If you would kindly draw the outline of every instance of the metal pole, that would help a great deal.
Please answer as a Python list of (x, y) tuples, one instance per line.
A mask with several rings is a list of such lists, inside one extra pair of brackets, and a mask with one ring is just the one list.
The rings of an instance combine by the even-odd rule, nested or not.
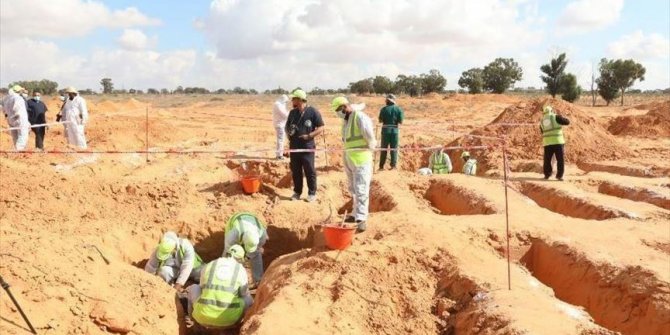
[(330, 166), (329, 165), (328, 158), (327, 141), (326, 136), (327, 134), (327, 130), (324, 128), (323, 136), (324, 148), (325, 159), (326, 163), (326, 167)]
[(149, 161), (149, 137), (148, 133), (149, 129), (149, 119), (148, 106), (145, 107), (146, 111), (145, 136), (145, 143), (146, 159), (147, 164)]
[(0, 276), (0, 284), (4, 290), (5, 290), (12, 301), (17, 308), (21, 315), (33, 334), (37, 334), (36, 331), (31, 323), (18, 303), (9, 289), (10, 285)]
[(507, 170), (508, 168), (506, 150), (506, 142), (507, 141), (503, 140), (503, 155), (504, 177), (505, 199), (506, 230), (506, 241), (507, 263), (508, 289), (511, 290), (511, 276), (510, 253), (510, 245), (509, 241), (510, 237), (509, 224), (509, 218), (508, 195), (508, 179)]

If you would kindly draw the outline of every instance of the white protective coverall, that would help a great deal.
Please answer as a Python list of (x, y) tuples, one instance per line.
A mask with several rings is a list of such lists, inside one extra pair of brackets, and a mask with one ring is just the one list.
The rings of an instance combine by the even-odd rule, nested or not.
[(276, 158), (282, 158), (284, 149), (285, 130), (285, 126), (288, 116), (288, 111), (286, 105), (289, 100), (288, 95), (282, 95), (279, 99), (275, 101), (272, 112), (273, 124), (276, 134)]
[(17, 93), (10, 89), (7, 96), (2, 100), (2, 109), (7, 118), (8, 124), (10, 128), (18, 128), (20, 129), (9, 130), (11, 135), (15, 149), (15, 150), (20, 151), (25, 150), (28, 140), (30, 129), (30, 123), (29, 123), (25, 100)]
[(68, 121), (71, 123), (65, 124), (65, 131), (64, 131), (68, 144), (74, 145), (81, 149), (86, 149), (87, 147), (86, 139), (84, 130), (85, 126), (88, 121), (88, 114), (87, 105), (85, 99), (78, 95), (76, 95), (71, 101), (68, 97), (63, 108), (63, 117), (62, 121)]
[[(168, 232), (165, 236), (169, 235), (178, 242), (174, 251), (170, 257), (161, 263), (156, 256), (156, 250), (154, 250), (145, 266), (145, 271), (159, 276), (166, 282), (170, 284), (175, 283), (183, 286), (189, 278), (195, 281), (199, 280), (200, 275), (203, 265), (199, 266), (198, 268), (194, 268), (196, 256), (195, 250), (192, 244), (186, 239), (182, 239), (172, 232)], [(183, 259), (180, 255), (179, 251), (180, 247), (183, 251)]]
[[(349, 190), (353, 200), (352, 216), (358, 221), (367, 221), (369, 209), (369, 192), (372, 175), (372, 160), (357, 167), (349, 158), (348, 152), (343, 155), (344, 166), (348, 181)], [(358, 126), (361, 132), (370, 149), (376, 148), (376, 142), (372, 120), (363, 111), (365, 104), (352, 104), (351, 106), (354, 111), (343, 124), (342, 133), (342, 140), (345, 141), (347, 130), (354, 119), (358, 120)], [(354, 113), (358, 113), (356, 118), (352, 117)]]

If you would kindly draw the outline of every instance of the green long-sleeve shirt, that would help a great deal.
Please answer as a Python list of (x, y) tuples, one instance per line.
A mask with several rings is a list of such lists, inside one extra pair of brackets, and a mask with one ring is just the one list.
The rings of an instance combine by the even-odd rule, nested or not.
[(404, 118), (404, 114), (401, 108), (394, 104), (383, 107), (380, 111), (379, 118), (379, 122), (383, 123), (382, 134), (398, 134), (398, 125), (403, 123)]

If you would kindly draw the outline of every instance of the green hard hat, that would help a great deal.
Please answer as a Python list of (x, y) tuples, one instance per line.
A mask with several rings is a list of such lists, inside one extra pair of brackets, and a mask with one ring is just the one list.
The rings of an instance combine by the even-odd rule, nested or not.
[(157, 247), (156, 252), (156, 256), (158, 260), (163, 261), (169, 258), (169, 257), (175, 249), (177, 245), (177, 235), (171, 232), (167, 232), (162, 238)]
[(331, 103), (331, 108), (334, 112), (335, 111), (341, 106), (344, 105), (349, 104), (349, 102), (347, 98), (343, 96), (341, 96), (333, 99)]
[(301, 89), (296, 89), (292, 91), (290, 95), (291, 98), (298, 98), (304, 101), (308, 100), (307, 99), (307, 95), (305, 91)]
[(231, 246), (229, 250), (228, 251), (228, 255), (229, 255), (236, 259), (243, 259), (245, 255), (245, 253), (244, 248), (240, 245), (236, 244), (236, 245)]

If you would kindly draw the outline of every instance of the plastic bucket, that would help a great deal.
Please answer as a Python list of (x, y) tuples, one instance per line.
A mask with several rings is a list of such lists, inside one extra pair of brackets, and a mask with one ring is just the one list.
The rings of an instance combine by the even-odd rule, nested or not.
[(345, 250), (351, 243), (357, 226), (349, 226), (327, 225), (323, 225), (323, 231), (324, 235), (326, 244), (330, 249), (335, 250)]
[(252, 194), (257, 192), (260, 190), (261, 182), (260, 176), (256, 175), (250, 175), (242, 177), (241, 182), (244, 192), (248, 194)]

